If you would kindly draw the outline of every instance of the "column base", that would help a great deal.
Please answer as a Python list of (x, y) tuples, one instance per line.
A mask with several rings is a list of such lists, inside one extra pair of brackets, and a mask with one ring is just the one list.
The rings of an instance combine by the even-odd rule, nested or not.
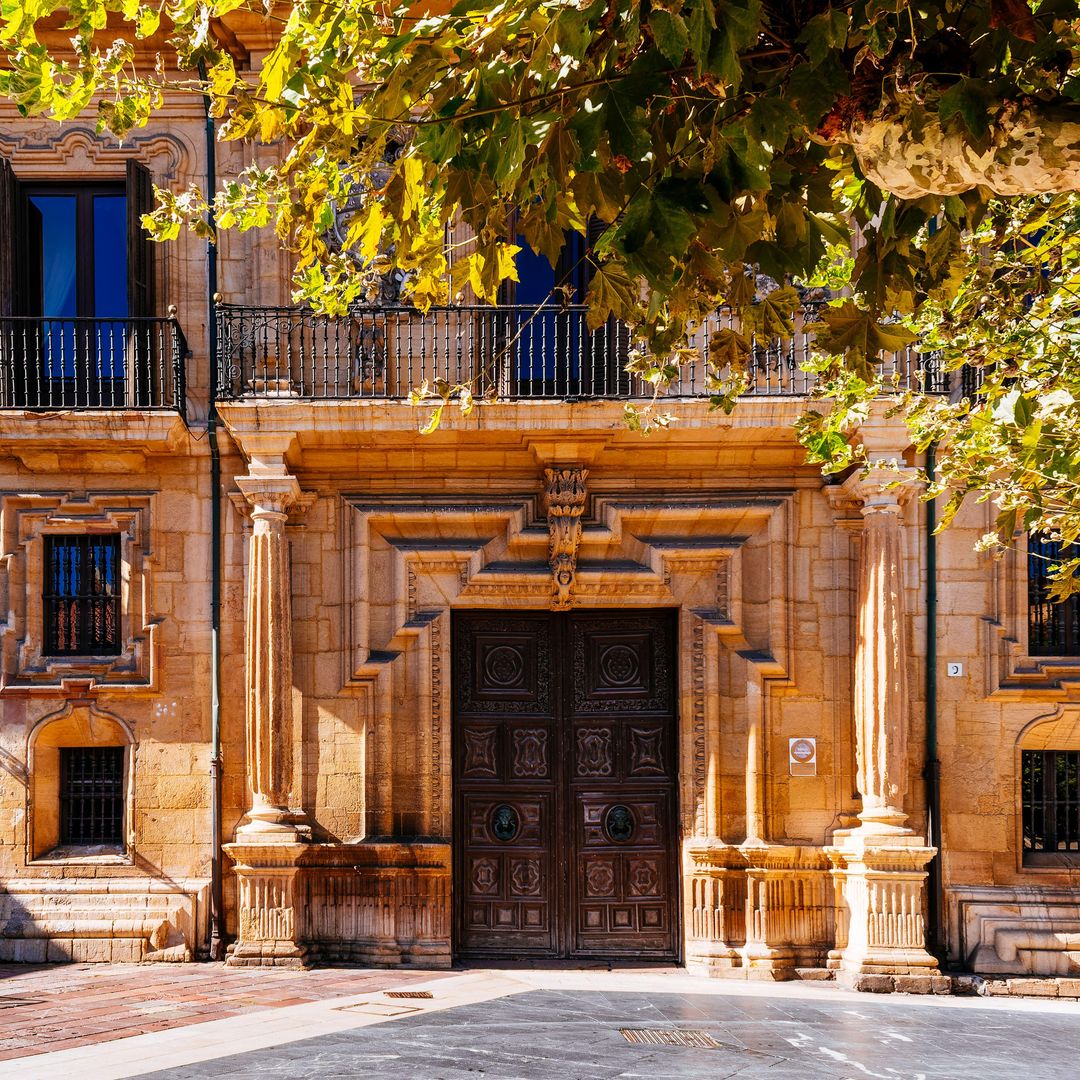
[(268, 941), (266, 942), (238, 942), (229, 947), (225, 964), (229, 967), (267, 967), (297, 969), (306, 968), (309, 964), (307, 947), (291, 941)]
[(239, 939), (231, 948), (227, 962), (228, 966), (304, 967), (307, 949), (302, 945), (304, 905), (296, 896), (296, 882), (301, 859), (309, 849), (309, 844), (290, 843), (281, 838), (253, 841), (238, 830), (238, 841), (223, 847), (226, 854), (233, 860), (238, 886), (238, 909)]
[(842, 884), (846, 918), (846, 933), (838, 964), (835, 952), (830, 956), (830, 965), (837, 968), (837, 981), (846, 987), (873, 992), (942, 992), (932, 980), (941, 978), (936, 959), (926, 949), (924, 912), (926, 867), (937, 851), (911, 832), (881, 831), (865, 825), (858, 829), (834, 835), (838, 843), (826, 851)]

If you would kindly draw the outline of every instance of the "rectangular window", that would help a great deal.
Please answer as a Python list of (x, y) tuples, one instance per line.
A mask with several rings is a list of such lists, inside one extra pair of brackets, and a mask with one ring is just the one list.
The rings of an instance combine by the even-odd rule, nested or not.
[(1080, 751), (1024, 750), (1022, 754), (1022, 791), (1023, 843), (1025, 858), (1033, 853), (1080, 852)]
[(91, 748), (60, 748), (60, 845), (88, 846), (93, 845), (123, 846), (123, 781), (124, 747), (95, 747)]
[(1032, 536), (1028, 541), (1028, 653), (1032, 656), (1080, 656), (1080, 596), (1075, 595), (1060, 603), (1053, 603), (1049, 598), (1048, 570), (1063, 557), (1061, 544)]
[(120, 535), (103, 535), (46, 536), (45, 543), (44, 592), (43, 598), (45, 654), (53, 656), (114, 655), (120, 652)]

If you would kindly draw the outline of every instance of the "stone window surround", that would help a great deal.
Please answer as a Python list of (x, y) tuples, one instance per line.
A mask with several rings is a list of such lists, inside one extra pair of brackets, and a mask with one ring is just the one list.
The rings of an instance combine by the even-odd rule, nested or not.
[(1080, 679), (1080, 657), (1030, 656), (1028, 650), (1027, 536), (1022, 532), (1016, 532), (1013, 544), (1001, 558), (992, 560), (992, 613), (984, 620), (987, 636), (986, 696), (1000, 699), (1014, 699), (1018, 696), (1046, 697), (1048, 693), (1056, 697), (1061, 696), (1060, 683)]
[[(152, 559), (150, 543), (152, 493), (56, 492), (9, 494), (0, 497), (0, 530), (4, 553), (0, 558), (0, 602), (9, 614), (7, 624), (0, 624), (0, 696), (16, 694), (82, 694), (94, 686), (106, 686), (111, 690), (149, 691), (157, 689), (157, 620), (152, 615)], [(120, 599), (120, 653), (108, 656), (54, 657), (45, 655), (43, 604), (44, 536), (94, 532), (117, 533), (121, 536)]]
[[(28, 735), (26, 754), (26, 812), (25, 859), (27, 866), (88, 866), (133, 865), (135, 861), (134, 809), (136, 740), (130, 725), (120, 717), (87, 700), (68, 700), (62, 707), (39, 720)], [(59, 749), (66, 747), (92, 747), (97, 746), (123, 746), (125, 751), (124, 771), (123, 852), (100, 852), (69, 847), (59, 854)]]
[(1024, 859), (1023, 834), (1022, 751), (1030, 750), (1080, 751), (1080, 705), (1068, 704), (1059, 707), (1053, 712), (1034, 718), (1021, 730), (1014, 747), (1014, 826), (1017, 873), (1024, 875), (1066, 875), (1072, 883), (1080, 864), (1080, 852), (1051, 852), (1036, 854), (1035, 859)]

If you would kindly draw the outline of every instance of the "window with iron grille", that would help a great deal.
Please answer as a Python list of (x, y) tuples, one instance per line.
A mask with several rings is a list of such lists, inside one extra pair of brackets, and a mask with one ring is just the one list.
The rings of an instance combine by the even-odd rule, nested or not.
[(123, 779), (124, 747), (95, 747), (91, 748), (60, 748), (60, 845), (100, 845), (123, 846)]
[(46, 536), (45, 540), (44, 609), (44, 653), (53, 656), (118, 654), (120, 649), (120, 537), (113, 535)]
[(1028, 542), (1028, 653), (1032, 656), (1080, 656), (1080, 596), (1075, 595), (1060, 603), (1053, 603), (1049, 598), (1049, 568), (1063, 558), (1073, 557), (1074, 549), (1070, 546), (1065, 552), (1058, 542), (1031, 536)]
[(1080, 852), (1080, 751), (1038, 750), (1023, 750), (1022, 755), (1022, 792), (1023, 842), (1025, 857), (1037, 853)]

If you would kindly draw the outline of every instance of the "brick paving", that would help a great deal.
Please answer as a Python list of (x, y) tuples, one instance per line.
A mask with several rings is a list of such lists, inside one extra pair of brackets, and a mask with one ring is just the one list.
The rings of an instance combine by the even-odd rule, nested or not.
[(142, 964), (0, 965), (0, 1060), (30, 1056), (289, 1006), (395, 988), (439, 977), (434, 971), (392, 969), (316, 969), (305, 971), (229, 968), (219, 963), (177, 964)]

